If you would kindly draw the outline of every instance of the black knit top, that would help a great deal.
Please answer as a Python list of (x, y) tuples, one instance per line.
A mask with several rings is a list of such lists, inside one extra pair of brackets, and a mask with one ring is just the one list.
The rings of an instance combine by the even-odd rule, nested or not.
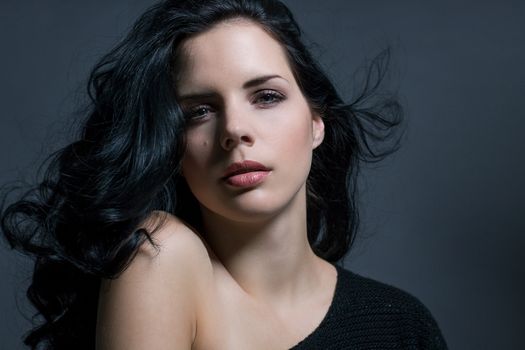
[(338, 272), (335, 290), (332, 302), (323, 320), (315, 330), (291, 349), (296, 350), (315, 349), (330, 350), (350, 349), (354, 350), (367, 349), (448, 349), (437, 323), (430, 312), (417, 298), (406, 292), (395, 287), (361, 276), (334, 264)]

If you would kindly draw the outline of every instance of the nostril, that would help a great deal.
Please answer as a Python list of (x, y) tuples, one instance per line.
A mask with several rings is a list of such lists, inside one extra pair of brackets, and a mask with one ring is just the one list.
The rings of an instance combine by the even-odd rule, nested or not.
[(223, 138), (220, 143), (224, 149), (229, 150), (233, 148), (238, 144), (242, 144), (251, 145), (253, 144), (253, 138), (249, 135), (243, 135), (239, 137), (235, 137), (232, 135)]
[(226, 148), (230, 148), (233, 142), (233, 140), (231, 139), (227, 139), (225, 142), (225, 144)]
[(250, 137), (246, 135), (244, 135), (241, 137), (241, 141), (245, 143), (251, 143), (252, 141)]
[(224, 148), (228, 150), (233, 148), (237, 144), (236, 139), (235, 139), (231, 137), (227, 137), (225, 138), (224, 138), (222, 143), (223, 147)]

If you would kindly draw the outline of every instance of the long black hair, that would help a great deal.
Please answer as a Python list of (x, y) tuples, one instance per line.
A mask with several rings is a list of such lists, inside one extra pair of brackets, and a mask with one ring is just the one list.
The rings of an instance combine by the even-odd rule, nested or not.
[(147, 241), (157, 247), (151, 235), (162, 223), (162, 219), (152, 231), (136, 228), (155, 211), (170, 212), (198, 228), (200, 218), (198, 203), (179, 173), (184, 146), (185, 119), (176, 99), (173, 77), (176, 72), (179, 49), (183, 40), (209, 29), (220, 21), (241, 18), (257, 23), (283, 45), (296, 80), (309, 105), (322, 116), (325, 126), (324, 142), (313, 151), (312, 167), (307, 182), (307, 202), (308, 238), (314, 252), (327, 261), (338, 262), (349, 251), (359, 225), (356, 178), (362, 162), (377, 162), (399, 147), (398, 129), (402, 119), (402, 110), (396, 99), (377, 95), (390, 51), (384, 51), (372, 61), (362, 82), (363, 88), (349, 104), (344, 102), (325, 73), (307, 50), (298, 25), (288, 8), (278, 0), (166, 0), (152, 6), (139, 18), (127, 36), (95, 65), (88, 80), (89, 107), (75, 141), (53, 153), (46, 159), (43, 179), (20, 195), (16, 201), (6, 206), (8, 195), (15, 187), (8, 187), (0, 209), (1, 229), (10, 246), (32, 257), (35, 261), (32, 282), (27, 291), (27, 297), (36, 308), (40, 323), (25, 335), (24, 342), (33, 349), (94, 349), (95, 329), (100, 278), (115, 278), (128, 266), (141, 244)]

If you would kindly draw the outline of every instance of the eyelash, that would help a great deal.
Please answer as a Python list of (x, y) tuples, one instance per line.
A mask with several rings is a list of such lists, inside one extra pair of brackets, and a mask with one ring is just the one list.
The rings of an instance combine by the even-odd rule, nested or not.
[(195, 107), (192, 107), (189, 111), (185, 112), (186, 119), (190, 120), (199, 120), (205, 117), (203, 116), (197, 116), (197, 112), (204, 109), (209, 109), (209, 106), (203, 105), (199, 105)]
[[(273, 90), (262, 90), (258, 92), (258, 93), (254, 101), (256, 102), (260, 100), (261, 98), (266, 97), (272, 97), (272, 101), (268, 102), (263, 102), (262, 105), (266, 107), (261, 108), (267, 108), (272, 105), (279, 103), (285, 100), (285, 96), (282, 94)], [(197, 112), (207, 108), (207, 110), (212, 109), (209, 105), (204, 104), (198, 105), (189, 109), (189, 111), (185, 113), (188, 120), (199, 120), (205, 118), (205, 116), (196, 116)]]
[(261, 90), (258, 95), (257, 99), (259, 99), (264, 96), (270, 96), (274, 98), (275, 100), (272, 102), (267, 102), (263, 104), (272, 104), (276, 102), (280, 102), (284, 100), (285, 98), (285, 96), (280, 93), (277, 92), (272, 90)]

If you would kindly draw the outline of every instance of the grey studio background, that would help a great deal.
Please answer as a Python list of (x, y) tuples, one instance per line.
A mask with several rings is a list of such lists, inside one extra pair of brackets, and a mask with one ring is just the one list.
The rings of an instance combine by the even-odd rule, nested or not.
[[(524, 156), (525, 108), (523, 104), (525, 88), (525, 3), (520, 1), (334, 1), (289, 1), (288, 3), (309, 38), (317, 43), (314, 52), (340, 87), (343, 95), (350, 97), (351, 73), (389, 43), (392, 47), (393, 61), (390, 85), (398, 90), (406, 109), (407, 131), (402, 148), (394, 156), (362, 173), (362, 234), (346, 259), (345, 268), (399, 287), (418, 297), (431, 311), (438, 322), (451, 349), (524, 349), (525, 269), (520, 256), (525, 246), (524, 193), (522, 181), (525, 177)], [(136, 18), (153, 1), (65, 1), (51, 0), (27, 1), (3, 0), (0, 4), (0, 93), (0, 180), (1, 184), (21, 178), (32, 181), (43, 158), (61, 146), (73, 134), (68, 129), (76, 103), (84, 98), (85, 81), (92, 66), (126, 31)], [(32, 268), (28, 261), (0, 244), (0, 349), (24, 349), (20, 339), (31, 323), (20, 314), (32, 315), (24, 295)]]

